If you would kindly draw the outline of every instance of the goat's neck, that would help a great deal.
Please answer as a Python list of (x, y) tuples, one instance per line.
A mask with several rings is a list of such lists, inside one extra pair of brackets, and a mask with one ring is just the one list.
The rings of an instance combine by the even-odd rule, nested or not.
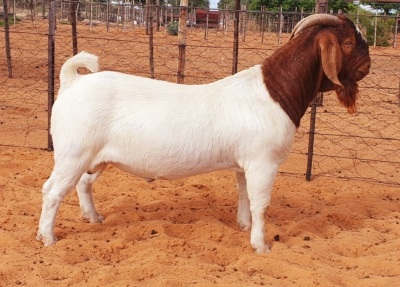
[(302, 118), (311, 102), (316, 96), (320, 88), (323, 76), (323, 71), (321, 66), (319, 53), (315, 46), (311, 43), (295, 41), (292, 41), (278, 50), (270, 57), (265, 60), (262, 67), (264, 82), (272, 98), (279, 103), (282, 108), (288, 115), (295, 125), (298, 127)]

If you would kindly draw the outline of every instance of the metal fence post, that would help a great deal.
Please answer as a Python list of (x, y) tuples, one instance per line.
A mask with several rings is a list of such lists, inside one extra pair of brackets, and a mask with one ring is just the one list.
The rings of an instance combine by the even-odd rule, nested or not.
[(48, 150), (51, 151), (53, 150), (53, 143), (50, 131), (51, 114), (55, 96), (54, 97), (55, 89), (55, 73), (54, 69), (55, 59), (55, 42), (54, 38), (56, 27), (56, 1), (51, 1), (49, 8), (49, 22), (48, 45)]
[(317, 106), (319, 106), (321, 102), (321, 99), (323, 94), (319, 93), (316, 98), (312, 101), (311, 106), (310, 126), (309, 133), (308, 153), (306, 175), (306, 180), (310, 182), (312, 174), (313, 152), (314, 147), (315, 131), (316, 122), (317, 110)]

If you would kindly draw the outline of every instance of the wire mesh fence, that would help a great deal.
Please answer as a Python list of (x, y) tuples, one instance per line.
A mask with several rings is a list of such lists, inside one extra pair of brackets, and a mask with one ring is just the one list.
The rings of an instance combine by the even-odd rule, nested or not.
[[(152, 6), (141, 6), (106, 3), (55, 1), (55, 26), (49, 25), (49, 7), (37, 7), (34, 13), (29, 8), (21, 6), (11, 9), (13, 17), (9, 27), (10, 47), (12, 63), (12, 78), (8, 77), (6, 46), (4, 42), (0, 42), (0, 145), (35, 148), (46, 148), (48, 125), (48, 96), (51, 89), (58, 90), (59, 83), (57, 77), (62, 63), (74, 53), (74, 49), (83, 50), (99, 55), (102, 70), (114, 70), (147, 77), (176, 82), (180, 76), (185, 84), (197, 84), (208, 83), (232, 74), (234, 62), (239, 71), (260, 63), (288, 40), (292, 28), (306, 13), (287, 13), (240, 10), (237, 36), (236, 40), (234, 27), (235, 11), (226, 10), (212, 11), (202, 8), (187, 7), (187, 16), (184, 34), (185, 43), (180, 42), (177, 29), (181, 7), (156, 5)], [(304, 175), (307, 167), (309, 137), (310, 133), (315, 135), (314, 150), (311, 172), (313, 176), (330, 176), (395, 184), (400, 184), (400, 105), (399, 101), (400, 65), (400, 51), (397, 47), (397, 17), (382, 18), (372, 15), (350, 15), (367, 35), (371, 44), (372, 68), (370, 74), (360, 82), (361, 95), (359, 100), (358, 111), (355, 115), (349, 115), (338, 103), (333, 93), (323, 94), (323, 104), (317, 108), (316, 129), (310, 131), (310, 111), (303, 117), (289, 160), (281, 168), (282, 173)], [(389, 32), (382, 34), (367, 33), (369, 26), (363, 23), (376, 23), (380, 21), (387, 23)], [(184, 49), (184, 70), (179, 75), (180, 56), (180, 44)], [(49, 84), (49, 75), (53, 70), (56, 74), (54, 85)], [(238, 58), (234, 59), (234, 40), (238, 41)], [(76, 16), (76, 34), (70, 26)], [(54, 44), (54, 53), (48, 49), (52, 40)], [(383, 36), (388, 47), (381, 47)], [(5, 27), (0, 27), (1, 34), (5, 34)]]

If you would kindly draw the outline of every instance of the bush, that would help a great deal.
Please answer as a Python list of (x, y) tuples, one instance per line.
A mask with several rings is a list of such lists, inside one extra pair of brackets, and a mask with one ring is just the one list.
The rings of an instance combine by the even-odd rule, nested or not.
[(178, 26), (179, 26), (177, 21), (174, 21), (170, 23), (167, 26), (167, 31), (169, 35), (174, 35), (174, 36), (178, 35)]
[[(376, 46), (389, 46), (392, 44), (394, 27), (395, 23), (395, 18), (387, 17), (377, 17), (376, 21), (375, 23), (375, 15), (368, 12), (363, 12), (365, 13), (360, 13), (359, 18), (359, 27), (363, 30), (370, 46), (374, 44), (375, 24), (376, 23)], [(353, 15), (351, 18), (355, 21), (356, 16)]]
[[(9, 15), (8, 22), (10, 25), (14, 23), (14, 17), (13, 15)], [(5, 25), (5, 20), (3, 19), (4, 20), (0, 20), (0, 27), (4, 27)], [(20, 20), (17, 16), (15, 19), (15, 22), (21, 21)]]

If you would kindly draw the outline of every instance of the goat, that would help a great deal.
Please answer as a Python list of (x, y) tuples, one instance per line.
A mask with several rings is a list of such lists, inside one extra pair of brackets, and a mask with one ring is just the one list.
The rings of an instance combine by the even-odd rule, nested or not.
[[(54, 143), (54, 170), (43, 186), (43, 202), (37, 237), (46, 246), (55, 245), (54, 225), (57, 212), (63, 197), (76, 186), (83, 217), (93, 223), (102, 222), (103, 218), (96, 210), (92, 197), (92, 185), (110, 163), (121, 170), (149, 180), (181, 178), (225, 169), (236, 170), (239, 197), (237, 215), (238, 226), (243, 230), (251, 229), (250, 242), (257, 253), (269, 252), (269, 247), (265, 241), (264, 214), (270, 202), (272, 186), (280, 164), (284, 162), (289, 154), (296, 130), (307, 108), (318, 92), (335, 90), (339, 100), (351, 113), (356, 110), (357, 82), (369, 73), (370, 59), (367, 42), (353, 22), (346, 17), (317, 14), (304, 19), (295, 28), (291, 40), (262, 63), (233, 75), (209, 84), (199, 85), (182, 85), (110, 71), (98, 72), (98, 58), (94, 55), (82, 52), (67, 60), (62, 67), (60, 74), (61, 86), (58, 97), (52, 109), (51, 130)], [(85, 67), (94, 72), (86, 75), (77, 74), (78, 67)]]

